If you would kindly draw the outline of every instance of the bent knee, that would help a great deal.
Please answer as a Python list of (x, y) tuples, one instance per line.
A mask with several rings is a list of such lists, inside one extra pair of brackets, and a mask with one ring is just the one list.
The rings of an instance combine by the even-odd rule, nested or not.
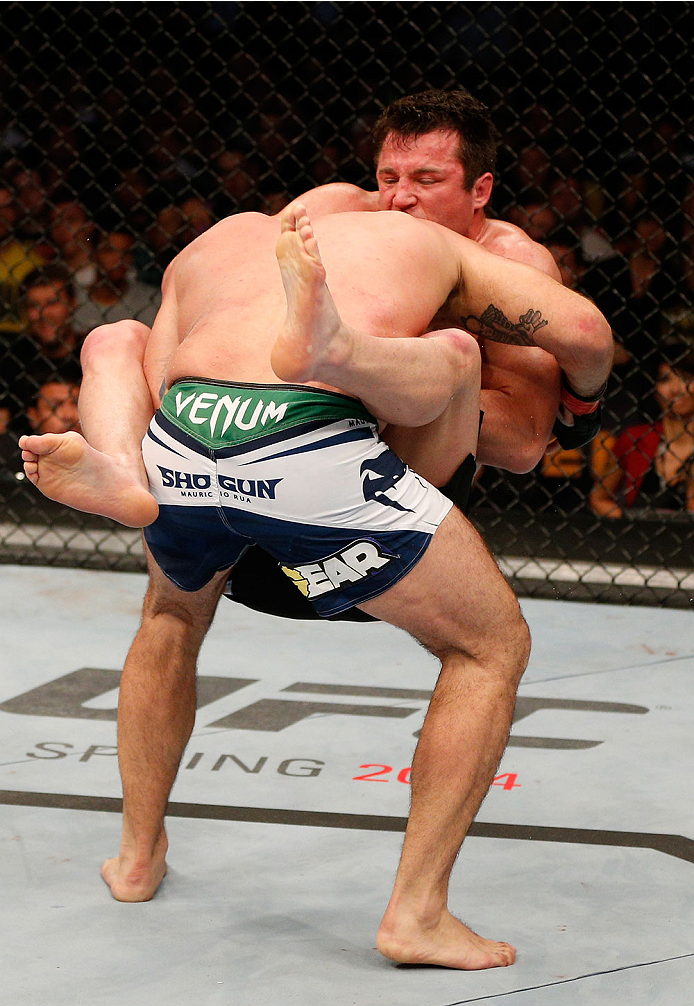
[(531, 648), (531, 637), (529, 628), (516, 600), (515, 611), (515, 617), (509, 620), (507, 631), (507, 642), (511, 665), (517, 670), (519, 679), (526, 667), (529, 659)]
[(506, 603), (500, 603), (493, 617), (490, 617), (479, 646), (474, 655), (492, 672), (500, 675), (505, 680), (517, 686), (527, 666), (531, 648), (531, 640), (529, 628), (515, 596), (509, 589), (510, 596)]
[(147, 343), (151, 330), (144, 324), (135, 320), (129, 319), (98, 326), (88, 334), (83, 344), (80, 357), (83, 368), (100, 363), (111, 361), (115, 358), (125, 356), (131, 363), (134, 358), (143, 360)]
[(502, 617), (493, 620), (478, 654), (481, 663), (493, 674), (498, 676), (515, 689), (518, 685), (527, 666), (531, 648), (531, 640), (529, 628), (514, 597), (514, 605), (509, 605), (506, 612), (500, 613)]
[(481, 354), (478, 343), (474, 336), (464, 330), (451, 328), (427, 333), (421, 337), (427, 339), (435, 339), (449, 351), (452, 366), (457, 370), (461, 386), (469, 387), (470, 383), (479, 384), (481, 380)]
[(471, 334), (463, 329), (453, 328), (446, 328), (425, 333), (421, 338), (426, 339), (439, 339), (448, 343), (453, 351), (459, 355), (461, 359), (473, 364), (481, 362), (481, 355), (477, 339)]

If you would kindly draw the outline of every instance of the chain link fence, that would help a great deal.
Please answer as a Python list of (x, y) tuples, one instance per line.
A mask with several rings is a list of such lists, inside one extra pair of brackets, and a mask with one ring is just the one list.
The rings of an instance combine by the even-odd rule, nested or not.
[[(0, 537), (3, 561), (72, 564), (113, 569), (142, 568), (140, 536), (108, 521), (52, 505), (22, 478), (16, 436), (29, 430), (68, 429), (74, 422), (80, 344), (86, 332), (101, 321), (133, 316), (149, 324), (156, 312), (162, 271), (176, 252), (219, 218), (242, 209), (275, 213), (293, 196), (317, 184), (342, 179), (373, 189), (371, 125), (382, 108), (397, 96), (432, 87), (465, 87), (488, 104), (503, 138), (492, 213), (518, 224), (552, 250), (568, 283), (593, 298), (613, 325), (618, 348), (600, 436), (584, 451), (550, 451), (534, 472), (520, 476), (485, 468), (475, 488), (472, 515), (516, 588), (525, 595), (689, 606), (694, 595), (694, 450), (686, 409), (672, 402), (691, 402), (687, 356), (694, 346), (694, 158), (691, 43), (694, 23), (692, 4), (486, 3), (7, 3), (0, 10), (5, 47), (0, 73), (0, 464)], [(663, 374), (680, 381), (680, 394), (666, 398)]]

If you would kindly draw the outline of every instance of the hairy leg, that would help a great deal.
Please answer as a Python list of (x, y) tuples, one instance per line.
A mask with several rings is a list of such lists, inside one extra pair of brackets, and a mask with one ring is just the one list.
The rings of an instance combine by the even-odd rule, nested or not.
[(158, 505), (149, 492), (141, 451), (141, 442), (154, 411), (152, 398), (142, 370), (144, 351), (150, 329), (136, 321), (124, 321), (96, 328), (85, 341), (81, 356), (83, 375), (79, 401), (80, 420), (83, 436), (75, 433), (35, 435), (20, 438), (26, 475), (45, 496), (79, 510), (104, 515), (129, 526), (142, 527), (152, 523), (158, 515)]
[(326, 283), (326, 275), (310, 221), (301, 205), (294, 204), (282, 216), (282, 232), (276, 249), (287, 299), (287, 313), (285, 323), (271, 353), (272, 369), (281, 380), (297, 383), (315, 381), (330, 385), (358, 398), (382, 422), (414, 427), (430, 423), (439, 416), (462, 387), (479, 382), (480, 356), (474, 337), (455, 328), (431, 333), (426, 338), (383, 338), (356, 331), (343, 323)]
[(195, 593), (180, 591), (165, 578), (148, 553), (150, 583), (144, 602), (142, 623), (127, 657), (121, 680), (118, 715), (118, 741), (119, 763), (123, 787), (123, 832), (119, 856), (105, 861), (101, 873), (117, 901), (146, 901), (152, 898), (165, 874), (167, 843), (164, 822), (166, 803), (194, 723), (196, 694), (195, 679), (197, 656), (228, 575), (228, 571), (216, 575), (206, 587)]
[(360, 607), (411, 632), (442, 660), (442, 668), (419, 740), (412, 767), (412, 804), (395, 885), (376, 940), (381, 953), (397, 962), (426, 963), (470, 970), (513, 964), (516, 950), (508, 944), (481, 938), (451, 914), (447, 904), (450, 873), (462, 843), (490, 785), (509, 736), (517, 686), (527, 662), (530, 639), (516, 600), (477, 533), (462, 515), (452, 510), (437, 532), (424, 557), (407, 577), (376, 599)]

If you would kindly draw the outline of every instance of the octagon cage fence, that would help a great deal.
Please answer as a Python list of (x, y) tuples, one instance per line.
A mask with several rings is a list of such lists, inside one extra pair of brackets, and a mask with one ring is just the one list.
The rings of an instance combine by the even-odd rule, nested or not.
[[(486, 467), (475, 485), (471, 515), (520, 595), (688, 607), (694, 594), (693, 374), (686, 369), (694, 343), (694, 160), (691, 40), (694, 36), (692, 4), (490, 3), (3, 3), (4, 58), (0, 67), (0, 311), (0, 535), (3, 561), (125, 570), (144, 568), (139, 533), (49, 502), (23, 477), (16, 437), (33, 429), (68, 428), (73, 421), (81, 339), (100, 322), (130, 316), (152, 323), (164, 267), (183, 246), (221, 217), (244, 209), (275, 213), (293, 196), (319, 183), (343, 180), (374, 188), (371, 126), (383, 107), (399, 96), (431, 88), (465, 87), (488, 105), (502, 138), (491, 214), (518, 224), (551, 249), (567, 283), (595, 300), (613, 327), (617, 348), (599, 435), (582, 451), (549, 450), (535, 471), (518, 475)], [(677, 395), (663, 396), (663, 374), (680, 389)]]

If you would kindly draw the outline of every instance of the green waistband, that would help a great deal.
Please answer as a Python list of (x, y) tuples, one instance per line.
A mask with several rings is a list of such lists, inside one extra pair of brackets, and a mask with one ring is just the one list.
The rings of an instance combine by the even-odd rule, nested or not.
[(317, 420), (328, 422), (345, 419), (372, 424), (377, 422), (359, 401), (337, 393), (301, 386), (280, 384), (272, 385), (217, 383), (202, 379), (184, 379), (174, 383), (162, 400), (161, 411), (171, 422), (203, 444), (214, 449), (255, 440), (270, 434)]

